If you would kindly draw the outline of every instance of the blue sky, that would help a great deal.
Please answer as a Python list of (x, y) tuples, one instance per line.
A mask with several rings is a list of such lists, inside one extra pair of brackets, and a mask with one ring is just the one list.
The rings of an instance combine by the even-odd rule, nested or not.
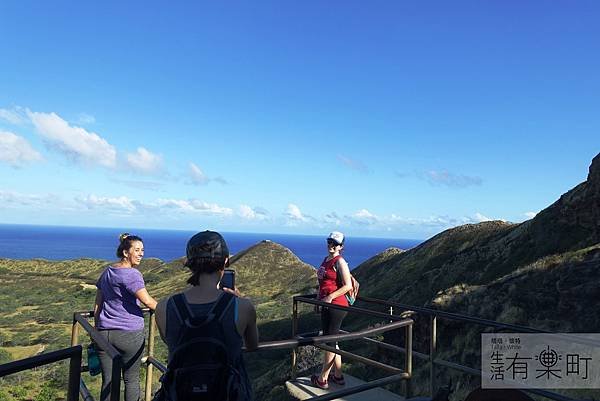
[(0, 223), (46, 224), (91, 226), (320, 234), (337, 229), (352, 235), (423, 239), (450, 227), (491, 219), (524, 222), (585, 178), (590, 161), (600, 150), (600, 3), (593, 1), (453, 1), (425, 2), (421, 1), (187, 2), (46, 2), (10, 1), (0, 3), (0, 158)]

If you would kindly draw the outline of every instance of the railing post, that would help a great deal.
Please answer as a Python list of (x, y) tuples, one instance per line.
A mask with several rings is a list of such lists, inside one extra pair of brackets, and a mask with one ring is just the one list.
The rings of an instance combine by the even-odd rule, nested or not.
[(412, 372), (412, 345), (413, 327), (411, 323), (410, 325), (406, 326), (406, 330), (405, 347), (406, 351), (405, 370), (410, 376), (405, 382), (406, 383), (405, 392), (406, 398), (410, 398), (412, 394), (411, 382)]
[[(149, 311), (149, 323), (148, 340), (148, 344), (147, 355), (153, 357), (154, 355), (154, 348), (155, 326), (155, 316), (153, 311)], [(153, 364), (149, 363), (145, 365), (147, 369), (146, 372), (145, 395), (145, 401), (151, 401), (152, 397), (152, 386)]]
[(71, 346), (75, 346), (78, 345), (79, 329), (79, 325), (76, 319), (75, 318), (76, 313), (74, 313), (73, 316), (72, 330), (71, 339)]
[(67, 401), (78, 401), (79, 397), (79, 389), (81, 377), (82, 350), (83, 348), (79, 345), (75, 354), (70, 357), (69, 366), (68, 390), (67, 393)]
[(435, 361), (437, 349), (437, 316), (432, 314), (430, 321), (430, 349), (429, 353), (430, 357), (429, 364), (430, 362), (430, 396), (433, 397), (435, 392)]
[[(298, 329), (298, 321), (297, 323), (298, 315), (298, 303), (294, 297), (293, 299), (292, 322), (292, 338), (296, 337)], [(295, 381), (297, 372), (296, 373), (297, 353), (297, 346), (292, 348), (291, 361), (291, 379)]]

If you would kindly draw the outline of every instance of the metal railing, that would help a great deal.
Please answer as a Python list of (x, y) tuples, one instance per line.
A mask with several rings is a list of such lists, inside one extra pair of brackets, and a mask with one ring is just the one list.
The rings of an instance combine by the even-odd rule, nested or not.
[[(429, 355), (412, 350), (412, 355), (419, 359), (428, 361), (429, 366), (430, 394), (432, 398), (436, 388), (436, 367), (441, 366), (476, 376), (481, 376), (481, 369), (474, 368), (438, 358), (438, 340), (441, 336), (438, 330), (438, 319), (442, 319), (473, 324), (488, 327), (522, 333), (549, 333), (549, 331), (518, 325), (501, 323), (496, 321), (465, 315), (410, 305), (373, 298), (367, 297), (359, 297), (360, 301), (384, 306), (388, 308), (392, 311), (395, 309), (403, 311), (410, 311), (413, 316), (420, 315), (429, 316), (430, 328), (430, 333)], [(524, 391), (557, 401), (577, 401), (577, 400), (554, 392), (538, 389), (521, 389)], [(406, 350), (398, 349), (402, 352), (406, 352)]]
[[(304, 335), (298, 335), (298, 304), (301, 303), (341, 310), (366, 316), (378, 317), (390, 322), (375, 328), (367, 329), (357, 332), (315, 337), (308, 337), (316, 341), (313, 345), (321, 349), (338, 354), (348, 359), (354, 360), (395, 374), (350, 388), (339, 390), (322, 396), (310, 398), (314, 401), (328, 401), (348, 395), (355, 394), (377, 387), (405, 380), (408, 394), (410, 387), (410, 381), (412, 377), (413, 337), (413, 320), (403, 316), (398, 316), (354, 306), (341, 306), (317, 300), (315, 294), (293, 296), (292, 323), (292, 336), (302, 339)], [(341, 350), (337, 348), (320, 344), (326, 342), (356, 339), (364, 339), (374, 341), (387, 346), (391, 349), (400, 349), (399, 347), (368, 338), (369, 335), (380, 334), (401, 327), (405, 327), (405, 354), (404, 369), (397, 368), (351, 352)], [(297, 346), (292, 351), (292, 371), (291, 376), (292, 380), (296, 379)]]
[(82, 347), (78, 345), (71, 347), (38, 355), (20, 360), (15, 361), (0, 365), (0, 378), (5, 376), (63, 360), (69, 359), (69, 374), (67, 392), (67, 401), (77, 401), (79, 397), (79, 389), (81, 374)]
[[(318, 397), (310, 398), (314, 401), (323, 401), (332, 400), (347, 395), (357, 393), (401, 380), (409, 379), (411, 375), (412, 359), (410, 352), (406, 358), (405, 370), (394, 367), (325, 345), (323, 343), (361, 339), (370, 336), (384, 333), (391, 330), (402, 328), (407, 329), (407, 336), (410, 340), (408, 345), (412, 344), (412, 320), (403, 318), (404, 319), (396, 319), (391, 323), (350, 333), (321, 336), (317, 335), (311, 336), (304, 336), (294, 335), (292, 339), (263, 342), (259, 343), (258, 347), (250, 352), (256, 352), (281, 349), (293, 349), (292, 354), (296, 355), (298, 347), (312, 345), (341, 355), (396, 373), (391, 376), (369, 382), (356, 387), (345, 389)], [(167, 370), (166, 366), (156, 359), (153, 354), (154, 348), (149, 346), (148, 355), (141, 360), (149, 367), (153, 366), (163, 373)], [(364, 312), (359, 308), (349, 307), (351, 308), (340, 307), (311, 299), (310, 302), (319, 305), (345, 309), (355, 312)], [(146, 374), (146, 400), (151, 399), (151, 375)], [(377, 312), (364, 310), (374, 316), (384, 316), (389, 320), (389, 315)], [(295, 379), (295, 357), (293, 357), (292, 375)], [(298, 299), (294, 298), (294, 310), (297, 311), (297, 303), (302, 298), (298, 297)], [(297, 328), (297, 321), (293, 320), (293, 325)]]
[[(72, 346), (76, 346), (79, 341), (79, 330), (80, 326), (87, 332), (99, 348), (108, 354), (112, 361), (112, 366), (109, 401), (119, 401), (120, 397), (120, 387), (122, 363), (122, 358), (120, 353), (89, 323), (87, 319), (93, 316), (93, 312), (74, 312), (73, 317), (71, 343)], [(93, 399), (83, 381), (78, 381), (78, 388), (84, 400), (93, 400)], [(81, 370), (81, 359), (79, 366)]]
[[(515, 332), (548, 333), (547, 331), (519, 325), (507, 324), (465, 315), (409, 305), (362, 296), (357, 299), (362, 303), (379, 305), (388, 308), (389, 313), (353, 306), (345, 307), (327, 303), (317, 300), (315, 295), (302, 295), (293, 297), (292, 314), (292, 338), (287, 340), (261, 342), (254, 351), (261, 351), (279, 349), (292, 349), (291, 378), (296, 379), (296, 364), (299, 347), (310, 345), (394, 373), (390, 376), (369, 382), (356, 387), (344, 389), (322, 396), (311, 399), (315, 401), (325, 401), (403, 380), (407, 383), (405, 396), (410, 396), (410, 387), (413, 357), (427, 361), (429, 365), (430, 394), (433, 398), (435, 392), (437, 368), (442, 367), (481, 377), (480, 369), (445, 360), (438, 357), (438, 339), (442, 337), (439, 332), (438, 319), (467, 323)], [(74, 312), (73, 317), (71, 347), (8, 363), (0, 366), (0, 377), (70, 358), (67, 400), (74, 401), (78, 399), (77, 393), (80, 393), (84, 401), (94, 401), (81, 377), (82, 348), (78, 343), (80, 328), (83, 328), (100, 349), (104, 350), (113, 361), (109, 401), (116, 401), (120, 400), (120, 384), (122, 364), (121, 354), (87, 321), (93, 316), (93, 312)], [(391, 323), (350, 333), (342, 331), (342, 334), (318, 336), (314, 333), (298, 334), (298, 303), (303, 303), (347, 311), (353, 313), (380, 318)], [(391, 351), (405, 354), (404, 368), (400, 369), (356, 354), (329, 346), (324, 343), (352, 340), (361, 339)], [(142, 360), (147, 369), (145, 388), (145, 401), (151, 401), (153, 368), (155, 367), (163, 374), (167, 367), (154, 357), (156, 329), (154, 313), (146, 308), (144, 312), (149, 314), (149, 324), (146, 356)], [(420, 315), (429, 316), (429, 354), (413, 350), (413, 320), (406, 317)], [(404, 348), (367, 337), (400, 328), (406, 329)], [(576, 401), (575, 399), (552, 392), (538, 389), (522, 389), (524, 391), (558, 401)], [(394, 314), (394, 310), (403, 312)]]

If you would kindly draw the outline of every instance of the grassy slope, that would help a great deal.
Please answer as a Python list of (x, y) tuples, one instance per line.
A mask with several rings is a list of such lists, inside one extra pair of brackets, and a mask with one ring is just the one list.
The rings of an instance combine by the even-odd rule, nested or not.
[[(41, 352), (62, 348), (70, 345), (70, 329), (73, 311), (90, 311), (95, 295), (94, 283), (108, 262), (99, 260), (85, 259), (57, 262), (42, 260), (30, 260), (22, 261), (2, 259), (0, 263), (0, 362), (26, 357)], [(290, 329), (291, 295), (309, 292), (316, 285), (316, 276), (313, 268), (301, 261), (286, 248), (271, 242), (261, 242), (232, 258), (231, 265), (237, 272), (238, 287), (257, 307), (261, 340), (289, 338)], [(156, 259), (145, 259), (140, 266), (150, 293), (159, 299), (185, 288), (189, 271), (183, 265), (183, 258), (166, 264)], [(249, 355), (249, 363), (254, 377), (269, 376), (268, 371), (274, 364), (287, 359), (280, 353), (272, 353), (268, 355)], [(20, 382), (19, 387), (27, 389), (26, 396), (7, 393), (6, 386), (0, 397), (25, 398), (40, 390), (30, 374), (28, 379), (9, 379), (5, 384), (13, 384)], [(256, 388), (261, 395), (273, 391), (264, 377)], [(166, 350), (159, 340), (157, 354), (164, 359)], [(88, 379), (93, 387), (97, 387), (97, 380)], [(81, 335), (80, 341), (86, 343), (86, 335)]]
[[(405, 252), (389, 251), (366, 262), (355, 270), (355, 274), (361, 283), (361, 294), (416, 305), (424, 305), (510, 323), (526, 325), (554, 331), (595, 332), (600, 331), (600, 311), (590, 303), (600, 295), (600, 256), (600, 154), (594, 159), (586, 182), (578, 185), (531, 220), (520, 224), (511, 224), (498, 221), (457, 227), (435, 236), (418, 247)], [(448, 341), (440, 340), (441, 358), (477, 366), (480, 327), (467, 327), (463, 324), (442, 323), (439, 329)], [(427, 319), (417, 319), (416, 345), (427, 351)], [(461, 377), (457, 386), (463, 394), (476, 383)], [(385, 360), (387, 355), (381, 353), (378, 358)], [(425, 388), (422, 380), (416, 387)]]

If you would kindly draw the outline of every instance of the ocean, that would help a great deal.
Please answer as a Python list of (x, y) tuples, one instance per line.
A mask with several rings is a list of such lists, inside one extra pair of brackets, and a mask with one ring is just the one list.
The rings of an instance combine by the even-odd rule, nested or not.
[[(21, 259), (41, 258), (51, 260), (64, 260), (86, 258), (116, 260), (115, 251), (118, 245), (118, 237), (124, 230), (113, 228), (74, 227), (54, 226), (16, 225), (0, 224), (0, 258)], [(270, 240), (288, 248), (303, 261), (313, 266), (318, 266), (326, 255), (325, 236), (223, 232), (222, 233), (232, 253), (237, 253), (263, 240)], [(145, 257), (159, 258), (164, 261), (170, 261), (184, 256), (186, 242), (196, 231), (140, 229), (127, 231), (144, 238)], [(348, 236), (345, 243), (344, 256), (352, 269), (368, 259), (390, 247), (408, 249), (420, 244), (421, 240), (354, 237)]]

